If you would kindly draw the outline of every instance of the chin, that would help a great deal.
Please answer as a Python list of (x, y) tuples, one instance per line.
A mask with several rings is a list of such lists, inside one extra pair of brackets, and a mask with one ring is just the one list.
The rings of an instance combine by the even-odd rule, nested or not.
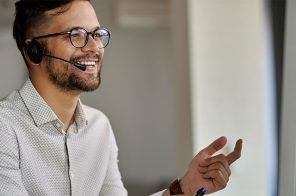
[(101, 81), (100, 74), (97, 74), (97, 77), (90, 76), (86, 78), (85, 77), (81, 77), (76, 75), (71, 75), (68, 79), (67, 85), (65, 89), (70, 90), (78, 90), (84, 92), (94, 91), (95, 90), (99, 88)]
[(88, 81), (87, 84), (81, 86), (80, 84), (80, 90), (87, 91), (85, 92), (93, 91), (99, 88), (99, 87), (101, 83), (100, 79), (95, 80), (97, 81)]

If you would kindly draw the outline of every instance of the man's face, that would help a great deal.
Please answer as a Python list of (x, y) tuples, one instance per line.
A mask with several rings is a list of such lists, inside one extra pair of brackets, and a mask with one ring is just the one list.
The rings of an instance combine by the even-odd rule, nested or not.
[[(90, 36), (86, 45), (82, 48), (75, 48), (71, 43), (68, 35), (60, 35), (62, 36), (51, 37), (47, 39), (43, 45), (45, 49), (44, 53), (62, 58), (72, 62), (76, 62), (87, 65), (85, 72), (73, 66), (72, 64), (48, 57), (44, 57), (43, 69), (47, 74), (50, 81), (57, 85), (60, 89), (68, 91), (70, 90), (87, 91), (91, 91), (97, 89), (100, 83), (100, 73), (104, 51), (104, 49), (99, 49), (98, 43)], [(51, 14), (58, 10), (52, 10), (47, 13), (50, 19), (45, 34), (70, 31), (73, 27), (83, 27), (86, 31), (91, 32), (100, 26), (97, 17), (93, 8), (88, 1), (74, 1), (70, 8), (65, 12), (61, 14), (52, 16)]]

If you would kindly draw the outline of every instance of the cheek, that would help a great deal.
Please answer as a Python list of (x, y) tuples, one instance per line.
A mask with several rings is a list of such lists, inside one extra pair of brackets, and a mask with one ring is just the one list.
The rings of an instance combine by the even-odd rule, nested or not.
[(68, 59), (75, 53), (77, 49), (72, 46), (70, 42), (67, 38), (62, 38), (64, 39), (58, 39), (54, 42), (52, 43), (48, 43), (48, 47), (50, 50), (53, 56), (56, 56), (62, 58)]

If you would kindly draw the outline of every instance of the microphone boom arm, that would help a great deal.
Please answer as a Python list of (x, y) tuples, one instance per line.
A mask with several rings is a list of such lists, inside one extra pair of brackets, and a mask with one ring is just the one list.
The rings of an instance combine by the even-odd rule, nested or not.
[(62, 58), (46, 54), (43, 54), (43, 56), (44, 56), (56, 59), (69, 63), (73, 65), (77, 68), (83, 71), (87, 70), (86, 69), (86, 65), (81, 64), (76, 62), (69, 61)]

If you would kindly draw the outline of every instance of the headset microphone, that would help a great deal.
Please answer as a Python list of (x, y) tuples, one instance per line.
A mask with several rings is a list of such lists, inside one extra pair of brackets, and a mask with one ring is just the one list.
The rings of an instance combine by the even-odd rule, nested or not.
[(43, 53), (43, 48), (39, 42), (35, 39), (34, 39), (26, 45), (25, 49), (28, 56), (32, 62), (38, 64), (42, 61), (42, 57), (45, 56), (52, 58), (53, 58), (69, 63), (73, 65), (77, 68), (83, 71), (87, 70), (86, 69), (86, 65), (81, 64), (76, 62), (70, 61), (64, 59), (59, 57), (53, 56), (46, 54)]
[(73, 65), (77, 68), (83, 71), (87, 70), (86, 69), (86, 65), (81, 64), (76, 62), (69, 61), (59, 57), (49, 55), (45, 54), (43, 54), (41, 55), (56, 59), (69, 63)]

